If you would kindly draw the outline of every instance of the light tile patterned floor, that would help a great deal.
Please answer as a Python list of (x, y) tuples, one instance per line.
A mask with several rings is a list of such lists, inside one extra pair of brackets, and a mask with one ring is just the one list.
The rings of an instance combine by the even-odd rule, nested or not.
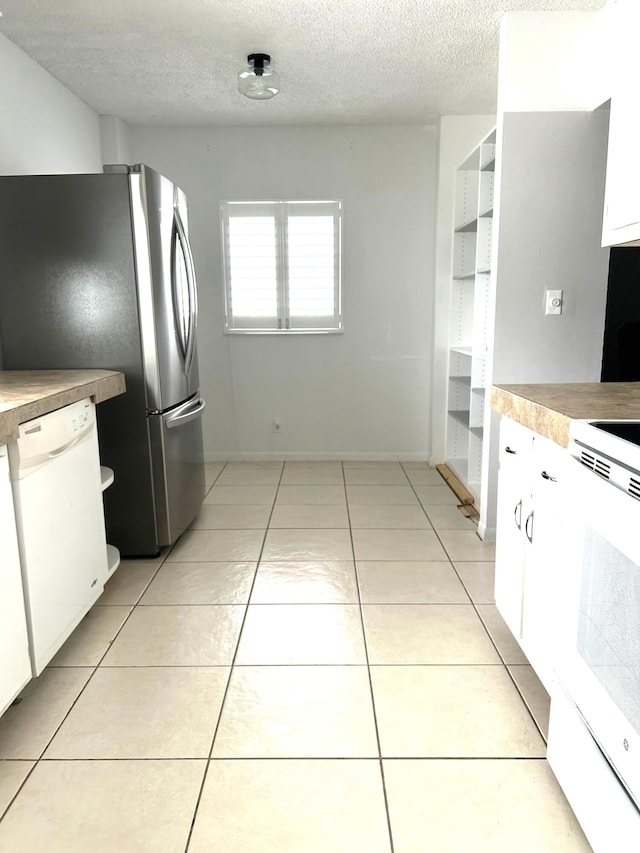
[(245, 851), (378, 853), (584, 853), (590, 849), (544, 758), (549, 699), (499, 616), (492, 597), (494, 546), (481, 542), (437, 472), (422, 463), (235, 463), (207, 465), (209, 494), (192, 530), (157, 560), (124, 561), (102, 597), (40, 678), (31, 683), (0, 723), (0, 853), (241, 853)]

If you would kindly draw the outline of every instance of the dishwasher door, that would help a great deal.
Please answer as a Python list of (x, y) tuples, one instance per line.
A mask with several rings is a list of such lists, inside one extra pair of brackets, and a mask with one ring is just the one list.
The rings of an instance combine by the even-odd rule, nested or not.
[(23, 590), (15, 525), (15, 519), (9, 475), (9, 469), (6, 447), (0, 447), (0, 646), (2, 657), (2, 665), (0, 669), (0, 715), (4, 711), (31, 678), (32, 674), (29, 649)]
[(102, 592), (108, 571), (99, 459), (94, 405), (87, 399), (21, 425), (19, 439), (9, 445), (10, 466), (29, 632), (33, 673), (38, 676)]

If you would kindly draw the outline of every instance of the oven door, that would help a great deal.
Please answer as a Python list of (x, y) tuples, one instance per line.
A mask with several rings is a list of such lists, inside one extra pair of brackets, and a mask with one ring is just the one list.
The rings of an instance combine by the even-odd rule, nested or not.
[(576, 460), (572, 460), (571, 479), (573, 486), (572, 524), (567, 532), (574, 542), (569, 552), (568, 572), (559, 592), (563, 599), (562, 610), (565, 615), (556, 674), (596, 742), (636, 804), (640, 804), (640, 502), (610, 483)]

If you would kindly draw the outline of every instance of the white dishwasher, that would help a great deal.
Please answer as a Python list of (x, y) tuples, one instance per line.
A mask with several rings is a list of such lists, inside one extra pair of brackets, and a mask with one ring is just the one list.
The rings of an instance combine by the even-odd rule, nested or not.
[(0, 655), (2, 662), (0, 669), (0, 715), (32, 677), (32, 671), (30, 659), (22, 580), (21, 575), (12, 496), (6, 447), (0, 445)]
[(40, 673), (102, 592), (107, 574), (107, 552), (101, 489), (101, 478), (94, 403), (86, 399), (20, 425), (18, 439), (9, 444), (9, 458), (28, 624), (33, 675)]

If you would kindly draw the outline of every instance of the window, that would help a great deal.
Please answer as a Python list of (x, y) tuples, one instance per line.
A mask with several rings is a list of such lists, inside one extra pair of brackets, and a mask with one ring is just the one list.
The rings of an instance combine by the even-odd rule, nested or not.
[(221, 204), (221, 215), (225, 293), (225, 331), (233, 333), (260, 333), (333, 332), (342, 330), (340, 261), (341, 257), (341, 203), (337, 201), (271, 201), (267, 202), (225, 202)]

